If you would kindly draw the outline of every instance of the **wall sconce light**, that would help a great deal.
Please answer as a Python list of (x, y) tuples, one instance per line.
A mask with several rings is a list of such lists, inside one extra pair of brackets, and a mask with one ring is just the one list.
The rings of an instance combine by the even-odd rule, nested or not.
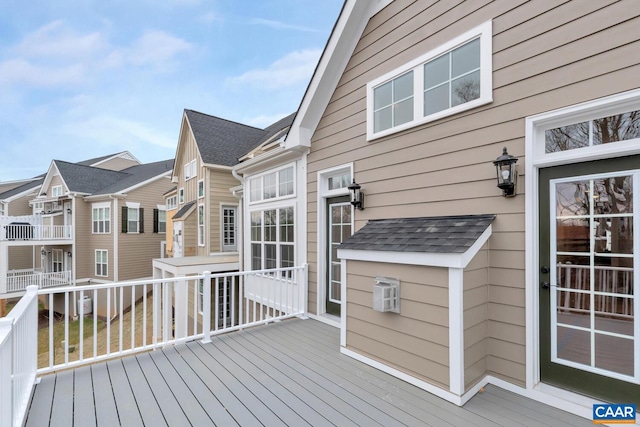
[(43, 247), (41, 250), (41, 254), (42, 256), (46, 256), (46, 251)]
[(352, 192), (352, 199), (351, 204), (360, 210), (364, 210), (364, 194), (361, 190), (361, 186), (355, 182), (354, 178), (353, 181), (347, 188)]
[(68, 250), (67, 255), (70, 259), (72, 257), (72, 253), (73, 252), (69, 251)]
[(514, 197), (516, 194), (517, 174), (516, 163), (519, 160), (513, 156), (508, 154), (506, 147), (503, 147), (503, 153), (492, 163), (496, 166), (498, 186), (497, 187), (501, 189), (504, 197)]
[(69, 214), (73, 213), (72, 212), (71, 208), (67, 208), (67, 213)]

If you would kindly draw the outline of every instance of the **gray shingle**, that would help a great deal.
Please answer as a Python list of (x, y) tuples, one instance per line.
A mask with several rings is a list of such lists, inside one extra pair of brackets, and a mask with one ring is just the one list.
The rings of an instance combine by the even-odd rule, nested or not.
[(473, 245), (495, 218), (495, 215), (467, 215), (459, 216), (405, 218), (374, 220), (368, 221), (366, 225), (341, 244), (338, 249), (368, 250), (402, 252), (449, 253), (463, 253)]
[(190, 210), (195, 204), (197, 202), (193, 201), (192, 201), (187, 203), (181, 208), (176, 213), (172, 218), (174, 220), (180, 219), (187, 214)]

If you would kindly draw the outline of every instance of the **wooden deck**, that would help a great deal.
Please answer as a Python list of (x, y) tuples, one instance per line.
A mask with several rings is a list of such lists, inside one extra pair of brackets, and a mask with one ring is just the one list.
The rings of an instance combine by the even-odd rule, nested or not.
[(112, 361), (44, 377), (36, 387), (27, 419), (26, 426), (212, 426), (331, 426), (589, 426), (592, 422), (491, 386), (460, 408), (424, 391), (339, 353), (339, 330), (316, 321), (296, 319), (216, 337), (210, 345), (196, 342)]

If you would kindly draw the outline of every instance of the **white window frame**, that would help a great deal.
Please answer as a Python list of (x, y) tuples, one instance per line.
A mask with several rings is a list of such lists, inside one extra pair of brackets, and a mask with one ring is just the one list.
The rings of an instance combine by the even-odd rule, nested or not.
[[(92, 204), (92, 229), (91, 227), (92, 234), (111, 234), (111, 205), (108, 201), (103, 203), (96, 203)], [(100, 212), (98, 211), (102, 210), (104, 214), (104, 219), (102, 220), (96, 219), (96, 211)], [(103, 231), (96, 231), (96, 223), (98, 224), (103, 221)], [(105, 218), (108, 216), (108, 219)], [(99, 230), (99, 224), (98, 227)]]
[[(367, 141), (369, 141), (436, 120), (490, 103), (492, 98), (492, 21), (487, 21), (442, 45), (424, 54), (412, 61), (372, 81), (367, 84)], [(477, 38), (480, 38), (480, 98), (425, 116), (423, 115), (424, 109), (424, 65), (440, 56), (449, 52)], [(414, 119), (402, 124), (374, 133), (374, 89), (413, 70), (413, 115)]]
[(178, 191), (178, 204), (184, 204), (185, 199), (184, 196), (184, 188), (180, 188)]
[(196, 177), (197, 173), (196, 166), (196, 160), (194, 159), (184, 165), (184, 177), (185, 181), (187, 181), (191, 179)]
[[(296, 167), (295, 163), (291, 163), (280, 167), (272, 169), (263, 173), (251, 176), (247, 181), (249, 186), (248, 197), (249, 201), (249, 205), (280, 200), (290, 198), (296, 198), (296, 186), (297, 182)], [(293, 180), (292, 185), (292, 193), (281, 195), (280, 192), (280, 171), (291, 168)], [(275, 189), (276, 193), (275, 197), (264, 198), (264, 181), (266, 177), (272, 175), (275, 177)], [(252, 192), (257, 193), (254, 185), (259, 183), (259, 198), (254, 198)]]
[(204, 179), (200, 179), (202, 180), (198, 180), (197, 184), (198, 198), (199, 199), (204, 198), (205, 196), (205, 192)]
[[(538, 239), (539, 227), (539, 203), (538, 196), (539, 186), (538, 177), (540, 168), (595, 160), (608, 159), (630, 155), (640, 154), (640, 139), (636, 139), (552, 153), (545, 153), (545, 130), (600, 117), (619, 114), (627, 111), (636, 110), (640, 100), (640, 88), (543, 113), (525, 118), (525, 158), (529, 159), (525, 164), (525, 175), (534, 178), (525, 180), (525, 251), (525, 266), (526, 312), (526, 387), (531, 390), (540, 383), (539, 336), (539, 311), (540, 303), (538, 295), (540, 278), (538, 268), (539, 262), (539, 243)], [(585, 406), (592, 405), (592, 399), (573, 394), (571, 399)], [(551, 392), (561, 395), (561, 391), (556, 391), (553, 387), (545, 385)]]
[[(224, 252), (237, 251), (238, 241), (238, 216), (239, 210), (238, 205), (224, 204), (220, 204), (220, 214), (221, 218), (220, 223), (221, 231), (221, 250)], [(227, 243), (227, 235), (228, 231), (225, 227), (225, 210), (234, 210), (234, 218), (233, 239)]]
[[(38, 202), (38, 201), (33, 203), (32, 207), (34, 215), (35, 214), (39, 214), (43, 212), (44, 210), (44, 202)], [(3, 208), (5, 205), (4, 203), (0, 203), (0, 215), (4, 215), (3, 211), (4, 212)]]
[[(104, 249), (97, 249), (95, 250), (94, 263), (94, 272), (96, 277), (108, 277), (108, 250)], [(104, 266), (104, 273), (106, 274), (98, 274), (98, 266)], [(99, 252), (105, 259), (105, 262), (98, 262), (99, 260), (98, 256)]]
[(64, 271), (64, 258), (62, 249), (53, 249), (52, 251), (51, 266), (51, 271), (55, 273), (56, 272), (60, 272)]
[[(296, 249), (297, 234), (296, 223), (298, 218), (296, 216), (296, 207), (292, 204), (280, 204), (271, 206), (262, 206), (258, 209), (254, 209), (249, 212), (249, 259), (249, 264), (254, 271), (253, 262), (253, 245), (260, 245), (260, 253), (261, 265), (259, 270), (267, 269), (265, 262), (265, 245), (275, 245), (276, 256), (275, 260), (276, 264), (276, 268), (288, 268), (296, 265), (296, 260), (297, 256)], [(281, 240), (280, 227), (280, 211), (284, 209), (291, 209), (293, 222), (293, 241), (291, 242)], [(265, 241), (265, 224), (264, 215), (265, 211), (275, 211), (276, 222), (275, 225), (275, 241)], [(251, 219), (253, 213), (260, 213), (261, 222), (260, 225), (260, 240), (254, 240), (251, 231)], [(281, 247), (288, 246), (292, 248), (294, 258), (291, 266), (286, 267), (282, 267)]]
[(177, 201), (177, 195), (173, 195), (175, 196), (168, 197), (166, 200), (166, 210), (170, 210), (177, 209), (178, 204)]
[(205, 226), (206, 222), (204, 204), (199, 204), (197, 212), (197, 226), (198, 242), (198, 246), (203, 247), (205, 246), (205, 230), (206, 232)]
[(200, 315), (203, 315), (203, 310), (204, 288), (204, 279), (198, 279), (197, 286), (197, 310)]
[[(158, 234), (166, 234), (166, 228), (167, 218), (166, 214), (167, 210), (167, 207), (162, 205), (157, 205), (158, 215), (158, 225), (157, 223), (158, 230)], [(164, 230), (160, 231), (160, 223), (164, 224)], [(164, 221), (161, 221), (160, 218), (161, 213), (165, 214), (164, 215)]]
[(51, 197), (59, 197), (63, 195), (62, 189), (62, 185), (55, 185), (57, 186), (52, 186), (52, 192)]

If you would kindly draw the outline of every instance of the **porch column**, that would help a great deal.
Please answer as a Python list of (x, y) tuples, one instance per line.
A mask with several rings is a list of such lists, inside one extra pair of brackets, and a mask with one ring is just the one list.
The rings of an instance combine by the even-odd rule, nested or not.
[(175, 304), (174, 306), (175, 310), (174, 320), (175, 324), (174, 338), (177, 339), (185, 338), (187, 335), (187, 313), (184, 312), (188, 310), (188, 282), (183, 280), (174, 283)]
[(8, 248), (6, 244), (0, 243), (0, 294), (3, 294), (7, 292), (7, 287), (8, 261)]

